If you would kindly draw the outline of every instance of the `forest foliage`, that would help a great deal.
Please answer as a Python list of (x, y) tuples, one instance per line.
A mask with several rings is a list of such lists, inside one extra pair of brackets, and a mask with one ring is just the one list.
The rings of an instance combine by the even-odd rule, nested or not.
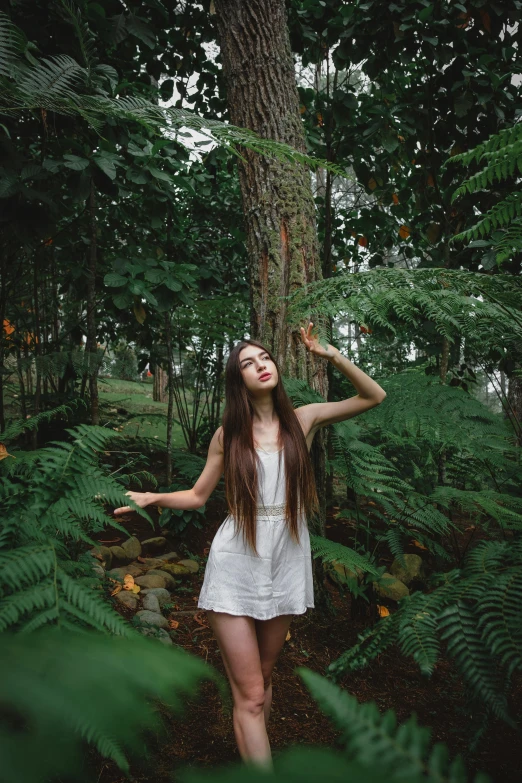
[[(350, 546), (312, 535), (313, 557), (344, 589), (347, 606), (366, 615), (368, 627), (324, 675), (302, 669), (300, 677), (343, 736), (338, 751), (293, 749), (280, 757), (273, 780), (320, 772), (327, 779), (465, 781), (463, 760), (450, 761), (413, 717), (398, 728), (394, 714), (380, 715), (375, 705), (359, 705), (342, 686), (347, 672), (365, 667), (392, 644), (429, 678), (442, 655), (451, 657), (469, 694), (470, 739), (486, 736), (491, 718), (515, 725), (509, 689), (521, 670), (522, 440), (521, 135), (520, 130), (521, 4), (416, 0), (288, 0), (288, 24), (308, 154), (299, 153), (229, 123), (213, 3), (105, 2), (14, 3), (0, 18), (0, 200), (2, 207), (0, 270), (0, 427), (4, 450), (0, 452), (0, 623), (3, 678), (0, 701), (26, 722), (1, 725), (0, 744), (6, 780), (40, 781), (81, 771), (83, 739), (125, 771), (144, 728), (157, 727), (151, 699), (177, 710), (205, 678), (225, 687), (215, 671), (189, 655), (141, 638), (105, 598), (102, 578), (93, 574), (88, 550), (102, 531), (119, 526), (106, 510), (124, 503), (128, 487), (186, 488), (196, 478), (223, 411), (224, 368), (231, 345), (249, 329), (250, 281), (236, 160), (245, 148), (312, 167), (323, 279), (288, 296), (288, 320), (296, 328), (311, 316), (325, 338), (378, 380), (388, 394), (385, 403), (363, 417), (332, 426), (327, 445), (327, 507), (349, 532)], [(165, 449), (144, 434), (132, 439), (118, 431), (113, 405), (98, 388), (101, 372), (154, 377), (154, 396), (168, 403)], [(430, 572), (379, 620), (387, 561), (419, 552)], [(204, 511), (164, 515), (163, 522), (181, 538), (206, 515)], [(296, 406), (322, 399), (303, 381), (285, 377), (285, 385)], [(110, 709), (90, 699), (100, 668), (111, 671)], [(328, 399), (341, 399), (354, 393), (344, 377), (332, 372)], [(160, 476), (152, 474), (151, 461), (158, 452), (165, 463)], [(179, 427), (186, 449), (172, 449), (173, 428)], [(60, 739), (61, 754), (43, 753)], [(192, 771), (186, 780), (198, 781), (206, 776)], [(139, 711), (140, 722), (121, 719)]]

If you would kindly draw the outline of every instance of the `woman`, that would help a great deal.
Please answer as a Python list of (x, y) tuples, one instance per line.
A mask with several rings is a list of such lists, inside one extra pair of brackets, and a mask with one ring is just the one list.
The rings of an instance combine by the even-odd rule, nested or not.
[[(230, 514), (218, 529), (211, 546), (198, 606), (205, 610), (219, 646), (232, 691), (234, 731), (240, 754), (244, 760), (271, 768), (271, 753), (266, 728), (270, 714), (272, 695), (271, 675), (294, 614), (301, 614), (314, 605), (309, 533), (306, 520), (318, 506), (309, 452), (316, 431), (321, 427), (348, 419), (381, 403), (386, 395), (382, 388), (330, 345), (324, 349), (313, 334), (311, 322), (307, 331), (301, 328), (302, 340), (309, 351), (332, 362), (352, 383), (359, 394), (343, 401), (308, 404), (294, 410), (280, 380), (278, 367), (269, 351), (256, 341), (244, 340), (231, 350), (226, 369), (226, 404), (222, 424), (211, 439), (206, 466), (192, 489), (169, 493), (127, 493), (140, 508), (151, 504), (173, 509), (195, 509), (205, 504), (224, 471), (226, 493)], [(122, 513), (131, 509), (124, 507), (114, 513)]]

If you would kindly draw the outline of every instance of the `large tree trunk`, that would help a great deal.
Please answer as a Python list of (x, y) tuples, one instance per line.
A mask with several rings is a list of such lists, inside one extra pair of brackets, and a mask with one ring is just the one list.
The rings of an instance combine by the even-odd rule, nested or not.
[[(297, 164), (263, 157), (249, 150), (243, 150), (239, 170), (249, 258), (251, 302), (251, 335), (266, 344), (274, 353), (285, 375), (305, 380), (326, 399), (327, 395), (326, 362), (307, 353), (298, 332), (286, 323), (286, 302), (280, 298), (322, 277), (310, 174), (305, 167)], [(292, 55), (289, 40), (284, 0), (216, 0), (215, 5), (231, 123), (253, 130), (261, 136), (287, 143), (302, 152), (306, 150)], [(312, 455), (322, 510), (320, 528), (324, 519), (324, 437), (321, 431), (316, 438)], [(312, 313), (303, 313), (302, 325), (309, 320)]]
[[(244, 161), (238, 162), (249, 255), (251, 295), (251, 334), (273, 350), (286, 375), (306, 379), (326, 398), (326, 363), (308, 356), (297, 331), (292, 331), (285, 321), (286, 305), (280, 298), (322, 277), (310, 174), (304, 166), (263, 157), (249, 150), (243, 150)], [(284, 0), (217, 0), (215, 4), (231, 122), (253, 130), (261, 136), (287, 143), (302, 152), (306, 150), (292, 55), (289, 40)], [(303, 324), (311, 314), (303, 312)]]

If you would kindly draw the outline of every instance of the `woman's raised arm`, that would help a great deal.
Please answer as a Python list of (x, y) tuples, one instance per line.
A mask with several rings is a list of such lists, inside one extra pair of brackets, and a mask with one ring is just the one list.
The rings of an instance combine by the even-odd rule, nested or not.
[[(131, 491), (126, 493), (139, 507), (143, 508), (149, 505), (157, 505), (164, 508), (181, 509), (186, 510), (199, 508), (204, 505), (215, 488), (224, 470), (223, 442), (222, 427), (218, 427), (213, 437), (209, 447), (206, 465), (192, 489), (178, 491), (166, 493), (143, 492), (135, 492)], [(125, 506), (115, 509), (115, 515), (131, 512), (133, 508)]]
[(386, 392), (378, 384), (330, 344), (324, 349), (312, 334), (313, 323), (310, 323), (307, 332), (301, 327), (301, 335), (304, 343), (310, 352), (327, 359), (339, 369), (342, 374), (350, 380), (357, 392), (355, 396), (336, 402), (314, 403), (296, 409), (306, 433), (314, 431), (320, 427), (346, 420), (362, 413), (381, 403), (386, 398)]

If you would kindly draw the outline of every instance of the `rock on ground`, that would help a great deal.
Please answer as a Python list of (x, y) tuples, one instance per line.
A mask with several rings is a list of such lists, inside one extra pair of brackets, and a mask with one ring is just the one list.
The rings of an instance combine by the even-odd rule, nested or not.
[(154, 549), (161, 549), (167, 543), (167, 539), (163, 536), (156, 536), (158, 537), (153, 537), (145, 540), (141, 542), (142, 547)]
[(178, 561), (179, 557), (178, 553), (171, 551), (173, 552), (165, 553), (167, 554), (162, 554), (161, 559), (168, 563), (169, 562), (174, 561)]
[(157, 569), (152, 569), (147, 572), (148, 575), (157, 575), (162, 577), (166, 581), (165, 587), (170, 590), (174, 590), (177, 586), (178, 583), (174, 577), (170, 574), (164, 571)]
[(130, 562), (133, 558), (128, 556), (124, 549), (120, 546), (111, 546), (110, 549), (114, 559), (118, 560), (119, 562), (126, 563)]
[(113, 556), (111, 550), (107, 547), (103, 545), (97, 545), (90, 550), (90, 553), (94, 556), (101, 556), (101, 563), (105, 569), (110, 569), (112, 565), (112, 560)]
[(179, 560), (178, 565), (182, 565), (189, 569), (190, 573), (197, 573), (199, 570), (199, 563), (193, 560), (189, 559)]
[(157, 596), (151, 593), (147, 593), (143, 598), (142, 605), (144, 610), (148, 610), (156, 613), (160, 613), (160, 606), (159, 601)]
[(161, 566), (160, 570), (165, 572), (174, 576), (190, 574), (191, 572), (189, 568), (185, 565), (173, 564), (169, 563)]
[(140, 562), (142, 562), (145, 567), (150, 568), (158, 568), (162, 566), (165, 562), (162, 558), (153, 558), (144, 557), (140, 558)]
[(130, 560), (134, 560), (141, 555), (141, 544), (136, 536), (132, 536), (124, 542), (123, 542), (121, 546)]
[(413, 579), (422, 577), (423, 563), (422, 558), (416, 554), (404, 554), (404, 565), (400, 562), (398, 558), (395, 558), (390, 568), (390, 573), (406, 585), (408, 585)]
[(158, 600), (160, 608), (161, 606), (162, 608), (165, 604), (173, 602), (171, 596), (167, 589), (161, 588), (145, 588), (141, 591), (140, 595), (145, 596), (150, 594), (155, 596)]
[(159, 613), (144, 609), (137, 612), (135, 616), (140, 620), (143, 624), (159, 628), (168, 628), (168, 622), (166, 618)]
[(132, 609), (136, 609), (138, 604), (138, 600), (137, 595), (130, 591), (123, 591), (123, 590), (116, 594), (115, 599), (120, 603)]
[(164, 577), (156, 575), (147, 574), (136, 578), (135, 581), (140, 587), (155, 588), (166, 588), (166, 580)]
[(128, 565), (130, 566), (125, 566), (114, 568), (107, 572), (107, 576), (116, 579), (123, 580), (126, 574), (131, 574), (134, 578), (143, 574), (143, 570), (137, 568), (132, 565)]
[(409, 589), (403, 582), (397, 579), (387, 572), (383, 572), (382, 577), (386, 582), (382, 584), (374, 583), (375, 589), (379, 596), (389, 598), (397, 602), (401, 599), (409, 594)]
[(161, 628), (144, 627), (139, 629), (139, 633), (145, 636), (153, 638), (168, 646), (173, 644), (173, 642), (169, 635), (165, 630)]

